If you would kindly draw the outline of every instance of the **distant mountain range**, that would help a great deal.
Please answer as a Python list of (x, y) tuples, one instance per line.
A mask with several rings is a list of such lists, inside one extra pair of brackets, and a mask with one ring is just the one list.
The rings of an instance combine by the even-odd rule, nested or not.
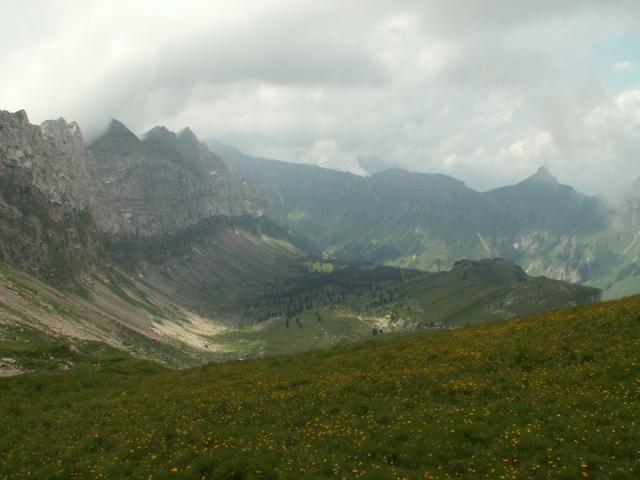
[(318, 251), (328, 257), (353, 260), (368, 260), (392, 265), (436, 271), (450, 267), (460, 258), (479, 259), (489, 257), (502, 257), (518, 263), (527, 273), (596, 286), (605, 290), (605, 297), (616, 297), (640, 292), (640, 226), (636, 220), (639, 212), (640, 180), (636, 181), (633, 188), (621, 187), (632, 192), (619, 206), (613, 207), (603, 199), (582, 194), (569, 186), (560, 184), (544, 166), (521, 183), (484, 192), (474, 191), (458, 180), (444, 175), (417, 173), (394, 169), (363, 177), (313, 166), (252, 157), (232, 147), (212, 141), (208, 144), (239, 174), (248, 179), (269, 202), (273, 217), (296, 235), (314, 241)]

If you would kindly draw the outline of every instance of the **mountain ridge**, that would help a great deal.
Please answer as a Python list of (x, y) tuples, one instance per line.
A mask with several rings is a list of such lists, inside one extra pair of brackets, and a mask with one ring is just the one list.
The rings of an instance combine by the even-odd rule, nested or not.
[[(561, 183), (543, 166), (530, 176), (517, 183), (482, 192), (471, 189), (458, 180), (395, 169), (365, 177), (304, 165), (251, 157), (234, 148), (211, 142), (212, 150), (218, 148), (230, 167), (250, 180), (268, 200), (276, 220), (285, 225), (296, 235), (313, 239), (326, 256), (344, 259), (376, 261), (398, 266), (434, 270), (452, 266), (459, 258), (478, 259), (495, 256), (507, 258), (520, 264), (531, 274), (597, 286), (605, 289), (607, 296), (628, 295), (640, 290), (640, 279), (625, 269), (634, 256), (640, 253), (632, 244), (637, 233), (630, 228), (633, 213), (614, 209), (608, 202), (598, 197), (589, 196)], [(404, 182), (394, 181), (394, 177), (404, 178)], [(429, 187), (419, 188), (422, 180)], [(621, 231), (617, 224), (626, 225)]]
[(552, 174), (548, 168), (544, 166), (540, 166), (536, 172), (532, 175), (521, 182), (522, 183), (526, 182), (529, 183), (533, 182), (551, 184), (559, 184), (558, 179), (554, 176)]

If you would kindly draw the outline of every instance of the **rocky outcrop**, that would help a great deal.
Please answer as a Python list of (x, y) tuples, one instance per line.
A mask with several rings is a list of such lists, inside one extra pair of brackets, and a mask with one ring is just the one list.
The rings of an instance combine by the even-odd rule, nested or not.
[(78, 125), (74, 123), (67, 124), (63, 119), (48, 121), (39, 126), (30, 125), (25, 111), (13, 113), (0, 111), (0, 256), (46, 278), (69, 280), (73, 270), (93, 249), (91, 230), (92, 224), (89, 213), (92, 207), (91, 182), (86, 166), (86, 152)]
[(45, 122), (39, 126), (30, 124), (25, 111), (14, 113), (0, 111), (0, 257), (47, 279), (73, 281), (74, 271), (92, 260), (98, 243), (173, 235), (213, 218), (242, 216), (255, 218), (263, 216), (264, 204), (243, 179), (237, 176), (188, 129), (176, 134), (162, 127), (156, 127), (140, 139), (119, 122), (113, 121), (104, 136), (86, 149), (78, 124), (61, 119)]
[(140, 139), (119, 122), (113, 121), (105, 135), (90, 146), (89, 171), (95, 183), (97, 206), (94, 217), (100, 229), (111, 236), (119, 237), (147, 237), (175, 234), (181, 230), (195, 225), (205, 219), (220, 216), (248, 216), (259, 217), (263, 215), (264, 204), (243, 179), (232, 173), (219, 157), (214, 155), (202, 144), (188, 127), (177, 134), (162, 127), (155, 127)]
[(560, 185), (556, 177), (552, 175), (550, 171), (545, 167), (541, 165), (536, 172), (536, 173), (521, 182), (525, 184), (537, 184), (556, 185)]
[[(14, 114), (0, 110), (0, 174), (3, 180), (23, 189), (35, 189), (47, 199), (54, 220), (66, 213), (87, 209), (90, 204), (90, 181), (86, 166), (86, 153), (80, 129), (75, 122), (69, 124), (63, 119), (46, 121), (39, 127), (30, 124), (24, 110)], [(57, 212), (52, 211), (57, 208)]]

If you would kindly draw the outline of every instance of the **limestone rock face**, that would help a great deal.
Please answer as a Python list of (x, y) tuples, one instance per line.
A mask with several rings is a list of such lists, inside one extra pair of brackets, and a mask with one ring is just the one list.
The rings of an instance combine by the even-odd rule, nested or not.
[(63, 119), (46, 121), (40, 127), (29, 124), (25, 111), (14, 113), (0, 111), (0, 174), (3, 179), (25, 189), (33, 189), (45, 197), (50, 209), (58, 209), (61, 213), (69, 213), (86, 209), (91, 202), (90, 195), (90, 180), (86, 167), (86, 153), (80, 129), (75, 122), (69, 124)]
[(92, 207), (91, 182), (86, 166), (86, 152), (78, 125), (74, 123), (67, 124), (63, 119), (48, 121), (39, 126), (31, 125), (24, 111), (13, 113), (0, 110), (0, 256), (45, 278), (55, 278), (63, 281), (71, 279), (71, 273), (93, 249), (89, 211)]
[(163, 127), (156, 127), (139, 139), (120, 122), (113, 121), (105, 135), (89, 147), (88, 167), (95, 186), (97, 205), (94, 217), (101, 231), (116, 237), (148, 237), (176, 233), (209, 218), (219, 216), (246, 216), (259, 217), (264, 214), (264, 203), (241, 178), (231, 172), (221, 159), (210, 152), (188, 128), (176, 134)]
[(235, 174), (187, 129), (176, 134), (162, 127), (156, 127), (140, 139), (119, 122), (113, 121), (107, 133), (87, 149), (78, 125), (61, 119), (45, 122), (39, 126), (30, 124), (25, 111), (14, 113), (0, 111), (0, 257), (48, 279), (73, 280), (73, 272), (94, 256), (95, 246), (104, 240), (115, 241), (171, 235), (215, 217), (262, 216), (265, 204), (240, 177)]

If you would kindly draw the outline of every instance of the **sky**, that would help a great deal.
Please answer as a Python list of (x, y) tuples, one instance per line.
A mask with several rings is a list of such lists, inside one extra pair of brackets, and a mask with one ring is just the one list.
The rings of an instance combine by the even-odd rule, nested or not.
[(391, 0), (142, 1), (0, 0), (0, 110), (26, 109), (33, 124), (57, 117), (78, 121), (87, 140), (95, 139), (113, 117), (119, 119), (138, 135), (158, 124), (177, 130), (189, 125), (201, 139), (214, 138), (253, 155), (313, 164), (364, 175), (361, 158), (375, 159), (377, 163), (421, 172), (449, 174), (480, 191), (519, 181), (544, 165), (561, 181), (590, 194), (617, 190), (640, 175), (640, 0)]

